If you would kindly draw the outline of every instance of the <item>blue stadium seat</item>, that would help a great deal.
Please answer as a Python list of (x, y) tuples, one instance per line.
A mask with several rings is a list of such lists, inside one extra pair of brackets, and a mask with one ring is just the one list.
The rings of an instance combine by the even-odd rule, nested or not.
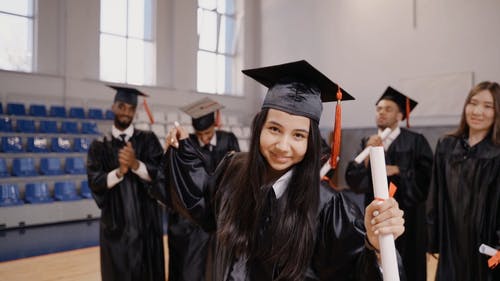
[(65, 172), (68, 174), (86, 174), (86, 164), (83, 158), (81, 157), (67, 157), (65, 163)]
[(92, 195), (92, 193), (89, 187), (88, 183), (89, 182), (85, 180), (81, 182), (80, 193), (80, 194), (83, 198), (87, 198), (88, 199), (93, 198)]
[(66, 110), (64, 106), (60, 106), (52, 105), (50, 108), (49, 112), (49, 116), (54, 117), (58, 117), (62, 118), (66, 117)]
[(50, 158), (42, 158), (40, 161), (40, 170), (41, 174), (46, 175), (59, 175), (63, 174), (61, 163), (61, 159), (53, 157), (48, 157)]
[(39, 104), (31, 104), (29, 108), (29, 113), (31, 116), (40, 117), (46, 117), (47, 115), (47, 111), (45, 105)]
[(6, 162), (7, 161), (3, 158), (0, 158), (0, 178), (7, 177), (11, 176), (10, 175)]
[(48, 139), (44, 137), (28, 137), (27, 140), (27, 152), (41, 153), (45, 153), (49, 152)]
[(106, 109), (105, 115), (105, 119), (110, 120), (114, 120), (114, 114), (109, 108), (107, 111)]
[(78, 125), (77, 122), (71, 121), (63, 121), (61, 124), (61, 133), (73, 134), (77, 134), (79, 133), (78, 129)]
[(26, 112), (25, 105), (21, 103), (8, 103), (7, 106), (7, 114), (10, 115), (25, 116), (26, 114)]
[(30, 133), (35, 133), (36, 129), (35, 128), (35, 124), (34, 120), (22, 119), (18, 119), (16, 125), (17, 132)]
[(89, 139), (88, 139), (84, 137), (80, 138), (75, 138), (74, 141), (74, 145), (73, 150), (76, 152), (88, 152), (89, 147), (90, 143)]
[(20, 205), (24, 203), (20, 198), (19, 193), (19, 189), (17, 185), (18, 184), (8, 183), (3, 183), (5, 184), (0, 184), (0, 206), (7, 206)]
[(59, 201), (65, 201), (80, 200), (81, 198), (77, 193), (76, 187), (74, 182), (70, 181), (65, 181), (63, 182), (57, 182), (55, 183), (54, 192), (54, 198)]
[(89, 108), (88, 113), (88, 118), (91, 119), (97, 119), (101, 120), (104, 119), (103, 111), (101, 109), (97, 108)]
[(24, 200), (28, 203), (34, 204), (41, 203), (49, 203), (54, 201), (54, 199), (50, 196), (50, 192), (47, 183), (37, 182), (39, 183), (30, 183), (26, 184), (25, 189), (25, 195)]
[(84, 119), (85, 117), (85, 113), (83, 108), (81, 107), (71, 107), (69, 110), (69, 117), (72, 118)]
[(0, 132), (11, 132), (13, 131), (12, 120), (11, 118), (7, 117), (0, 117)]
[(71, 143), (69, 139), (68, 138), (60, 137), (56, 137), (51, 139), (51, 151), (56, 152), (64, 153), (69, 152), (71, 152)]
[(19, 177), (28, 176), (37, 176), (38, 174), (35, 169), (35, 163), (33, 158), (15, 158), (13, 159), (12, 168), (12, 175), (15, 176)]
[(40, 121), (39, 132), (42, 133), (58, 133), (57, 124), (57, 122), (52, 120), (42, 120)]
[(23, 146), (21, 138), (17, 136), (5, 136), (3, 137), (2, 138), (2, 151), (8, 153), (18, 153), (23, 152)]
[(81, 132), (84, 134), (99, 134), (99, 132), (97, 124), (93, 122), (82, 122), (82, 127)]

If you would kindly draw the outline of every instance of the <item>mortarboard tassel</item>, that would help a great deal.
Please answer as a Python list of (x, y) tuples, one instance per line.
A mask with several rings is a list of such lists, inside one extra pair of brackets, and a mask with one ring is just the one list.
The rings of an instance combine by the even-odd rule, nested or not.
[(151, 124), (154, 124), (154, 119), (151, 111), (146, 101), (146, 99), (143, 100), (143, 105), (145, 110), (147, 114)]
[(215, 125), (218, 129), (219, 128), (222, 126), (221, 121), (220, 110), (217, 110), (215, 113)]
[(332, 148), (332, 152), (330, 160), (330, 164), (331, 166), (334, 170), (337, 168), (338, 160), (340, 154), (341, 134), (341, 111), (342, 113), (341, 107), (342, 93), (340, 87), (338, 87), (337, 96), (336, 95), (337, 101), (337, 103), (335, 113), (334, 128), (333, 135)]
[(500, 265), (500, 251), (497, 251), (495, 255), (488, 259), (488, 265), (490, 269), (494, 269), (499, 263)]
[(409, 124), (410, 116), (410, 110), (411, 112), (410, 104), (410, 100), (407, 96), (406, 99), (406, 116), (407, 124), (407, 128), (410, 128), (410, 122)]

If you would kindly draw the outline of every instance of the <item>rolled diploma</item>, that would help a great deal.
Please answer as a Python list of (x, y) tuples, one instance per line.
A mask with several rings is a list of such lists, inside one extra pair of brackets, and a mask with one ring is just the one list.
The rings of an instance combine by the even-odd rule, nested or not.
[[(359, 164), (364, 161), (369, 154), (370, 150), (370, 147), (366, 147), (354, 160), (357, 164)], [(391, 129), (389, 128), (387, 128), (381, 133), (380, 137), (383, 141), (391, 132)]]
[[(379, 147), (370, 147), (369, 151), (371, 167), (374, 195), (375, 199), (389, 199), (385, 158), (383, 147), (377, 146)], [(385, 235), (379, 235), (380, 252), (382, 261), (383, 281), (399, 281), (399, 275), (396, 252), (394, 238), (393, 234), (387, 234)]]
[(331, 164), (330, 166), (329, 161), (325, 161), (327, 162), (321, 167), (320, 172), (320, 178), (321, 178), (326, 175), (329, 170), (332, 169)]
[(495, 256), (498, 250), (492, 247), (485, 244), (481, 244), (479, 248), (479, 252), (486, 255), (491, 256)]

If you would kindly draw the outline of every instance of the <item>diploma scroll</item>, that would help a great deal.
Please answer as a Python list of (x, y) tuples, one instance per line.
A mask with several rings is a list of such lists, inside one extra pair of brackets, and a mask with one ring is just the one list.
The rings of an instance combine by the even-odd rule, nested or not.
[(491, 256), (495, 256), (497, 254), (498, 250), (492, 247), (485, 244), (481, 244), (479, 248), (479, 252), (486, 255)]
[[(389, 198), (388, 186), (384, 151), (383, 147), (370, 147), (369, 151), (371, 167), (374, 195), (375, 199), (381, 199), (385, 200)], [(383, 279), (385, 281), (399, 281), (399, 273), (394, 238), (392, 234), (386, 235), (379, 235), (380, 250), (382, 263)]]
[[(359, 164), (364, 161), (369, 154), (370, 152), (370, 147), (366, 147), (354, 160), (357, 164)], [(388, 137), (391, 132), (391, 128), (387, 128), (381, 133), (380, 138), (383, 140)]]

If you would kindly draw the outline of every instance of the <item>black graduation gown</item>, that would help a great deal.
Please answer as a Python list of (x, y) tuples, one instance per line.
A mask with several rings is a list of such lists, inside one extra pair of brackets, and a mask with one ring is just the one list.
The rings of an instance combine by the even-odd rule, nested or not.
[[(183, 217), (172, 209), (169, 211), (168, 230), (169, 254), (169, 280), (180, 281), (203, 281), (205, 273), (207, 254), (210, 235), (199, 226), (187, 219)], [(212, 150), (200, 147), (196, 134), (190, 134), (190, 138), (194, 146), (202, 152), (205, 157), (205, 167), (207, 171), (212, 172), (218, 164), (229, 151), (239, 151), (238, 140), (232, 132), (216, 131), (215, 135), (216, 139), (216, 146), (212, 146)]]
[[(401, 128), (401, 133), (391, 144), (385, 154), (386, 165), (397, 165), (401, 171), (399, 175), (388, 177), (388, 181), (394, 183), (398, 188), (394, 198), (398, 201), (400, 208), (404, 211), (405, 225), (405, 232), (396, 241), (396, 247), (402, 257), (408, 280), (417, 281), (426, 281), (426, 243), (425, 220), (425, 202), (428, 193), (432, 167), (432, 151), (427, 141), (423, 135)], [(354, 161), (350, 161), (346, 170), (345, 178), (351, 190), (360, 193), (365, 193), (365, 206), (373, 201), (373, 186), (370, 166), (365, 167), (364, 163), (358, 164)], [(361, 149), (365, 148), (367, 137), (361, 141)]]
[(439, 253), (439, 261), (436, 276), (438, 280), (473, 281), (500, 281), (500, 267), (489, 269), (487, 265), (488, 256), (478, 253), (479, 246), (483, 243), (498, 249), (500, 248), (500, 146), (493, 145), (489, 136), (471, 148), (463, 138), (448, 136), (441, 139), (437, 144), (433, 174), (427, 207), (427, 215), (429, 239), (429, 252)]
[[(364, 247), (365, 234), (363, 220), (359, 210), (354, 204), (350, 203), (343, 195), (332, 190), (328, 186), (320, 185), (320, 195), (315, 250), (304, 280), (382, 280), (374, 253)], [(233, 173), (241, 168), (248, 154), (244, 153), (229, 154), (219, 165), (214, 174), (208, 175), (203, 167), (202, 156), (194, 147), (190, 140), (182, 140), (178, 150), (169, 149), (166, 156), (168, 175), (171, 185), (172, 196), (177, 198), (185, 211), (207, 231), (212, 233), (218, 230), (216, 224), (218, 211), (214, 204), (219, 200), (213, 195), (225, 192), (216, 192), (218, 188), (239, 188), (229, 183), (234, 180)], [(253, 259), (248, 261), (234, 258), (233, 254), (213, 240), (208, 250), (215, 251), (209, 254), (209, 263), (207, 267), (207, 280), (219, 281), (226, 280), (274, 280), (276, 265)], [(272, 224), (272, 210), (276, 210), (281, 201), (271, 196), (269, 200), (268, 213), (264, 212), (261, 221)], [(259, 243), (264, 244), (272, 239), (268, 235), (263, 236)], [(228, 180), (229, 184), (219, 185), (221, 180)], [(264, 223), (261, 233), (265, 233), (265, 229), (270, 228)]]
[(145, 164), (152, 182), (146, 182), (131, 171), (124, 175), (124, 179), (111, 189), (107, 188), (107, 174), (119, 166), (118, 159), (118, 150), (123, 146), (123, 142), (108, 135), (102, 139), (93, 141), (89, 149), (87, 163), (88, 181), (97, 205), (101, 209), (100, 230), (100, 243), (101, 275), (103, 281), (116, 280), (128, 280), (132, 281), (141, 280), (165, 280), (163, 245), (163, 232), (161, 214), (161, 210), (156, 200), (166, 198), (158, 198), (161, 194), (155, 185), (161, 162), (163, 150), (156, 136), (150, 132), (135, 130), (130, 140), (135, 151), (137, 159)]

